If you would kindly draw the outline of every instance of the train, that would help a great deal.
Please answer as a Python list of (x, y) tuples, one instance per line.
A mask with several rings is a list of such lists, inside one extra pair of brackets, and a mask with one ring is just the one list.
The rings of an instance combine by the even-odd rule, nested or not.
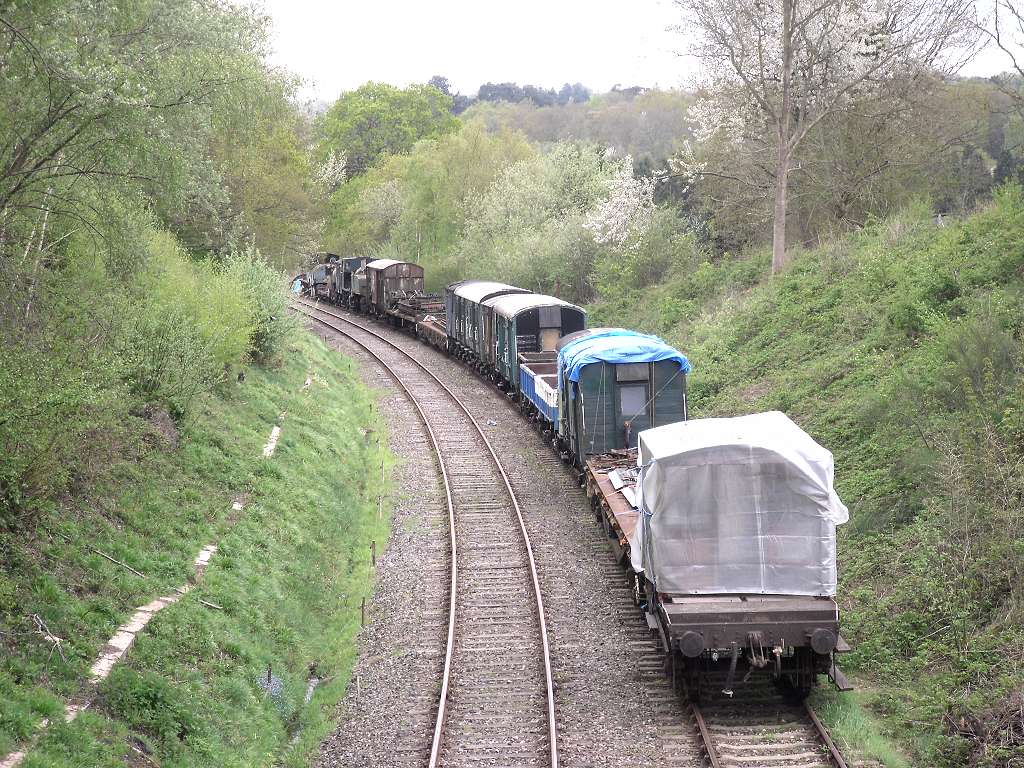
[(767, 674), (796, 697), (804, 697), (824, 675), (841, 690), (851, 689), (836, 660), (851, 649), (840, 633), (836, 570), (836, 530), (849, 516), (834, 489), (832, 455), (782, 413), (772, 412), (727, 418), (691, 419), (687, 399), (688, 357), (658, 337), (625, 328), (588, 327), (586, 310), (565, 300), (495, 281), (466, 279), (447, 286), (442, 294), (424, 291), (424, 268), (408, 262), (319, 254), (315, 267), (292, 278), (293, 292), (342, 307), (405, 330), (466, 365), (501, 389), (574, 471), (616, 559), (625, 569), (636, 603), (661, 641), (674, 682), (694, 700), (715, 680), (727, 694), (753, 674)]

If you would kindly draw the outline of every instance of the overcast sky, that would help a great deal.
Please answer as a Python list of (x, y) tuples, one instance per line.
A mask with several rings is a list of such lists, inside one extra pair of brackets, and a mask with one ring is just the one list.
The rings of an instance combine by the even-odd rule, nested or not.
[[(519, 0), (499, 3), (492, 0), (355, 0), (254, 0), (272, 16), (275, 32), (273, 61), (306, 79), (305, 96), (327, 102), (371, 79), (403, 86), (439, 75), (447, 76), (454, 90), (473, 95), (481, 83), (509, 81), (557, 88), (566, 82), (580, 82), (600, 93), (616, 84), (670, 87), (686, 86), (692, 74), (690, 62), (675, 53), (686, 45), (682, 35), (665, 29), (682, 21), (671, 0)], [(964, 73), (987, 76), (1003, 68), (1002, 59), (994, 51), (983, 54)]]

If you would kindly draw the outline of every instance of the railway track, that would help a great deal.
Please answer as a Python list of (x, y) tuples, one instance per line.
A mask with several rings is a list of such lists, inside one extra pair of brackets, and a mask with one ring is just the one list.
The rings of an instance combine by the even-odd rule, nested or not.
[(450, 574), (447, 637), (437, 709), (430, 740), (428, 766), (558, 766), (558, 739), (547, 627), (534, 553), (516, 495), (490, 441), (469, 409), (435, 374), (383, 335), (308, 301), (295, 301), (294, 309), (357, 344), (391, 375), (408, 396), (424, 424), (440, 467), (448, 511)]
[(744, 686), (734, 700), (718, 691), (702, 696), (701, 704), (691, 704), (693, 720), (711, 768), (847, 768), (847, 764), (810, 704), (789, 702), (769, 681)]

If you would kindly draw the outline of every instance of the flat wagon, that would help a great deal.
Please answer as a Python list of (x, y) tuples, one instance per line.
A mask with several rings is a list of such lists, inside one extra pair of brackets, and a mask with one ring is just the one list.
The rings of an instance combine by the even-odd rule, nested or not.
[(695, 697), (714, 671), (725, 673), (725, 690), (730, 696), (738, 675), (769, 674), (799, 695), (807, 694), (819, 674), (827, 675), (844, 691), (850, 687), (836, 664), (837, 655), (850, 649), (839, 633), (839, 609), (835, 600), (836, 580), (835, 528), (847, 519), (847, 512), (832, 488), (832, 456), (781, 413), (773, 412), (734, 418), (691, 420), (641, 432), (639, 447), (588, 457), (585, 472), (587, 494), (618, 559), (628, 567), (635, 597), (671, 658), (673, 676)]

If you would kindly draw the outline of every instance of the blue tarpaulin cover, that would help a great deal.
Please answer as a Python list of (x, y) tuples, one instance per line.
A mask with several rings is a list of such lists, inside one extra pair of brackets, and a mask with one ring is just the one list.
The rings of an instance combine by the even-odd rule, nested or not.
[(558, 368), (560, 385), (566, 377), (571, 382), (578, 382), (582, 368), (589, 364), (603, 362), (614, 364), (625, 363), (647, 363), (668, 360), (677, 361), (683, 373), (691, 372), (691, 365), (685, 356), (658, 337), (625, 329), (609, 328), (581, 337), (566, 344), (558, 353)]

